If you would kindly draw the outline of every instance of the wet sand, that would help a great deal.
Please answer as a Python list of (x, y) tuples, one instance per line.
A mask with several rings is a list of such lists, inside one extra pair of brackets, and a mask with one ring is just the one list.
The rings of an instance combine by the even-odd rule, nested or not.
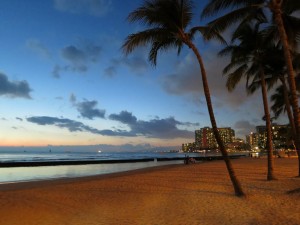
[(247, 198), (239, 198), (234, 195), (232, 186), (226, 170), (224, 162), (220, 160), (188, 165), (175, 165), (92, 177), (0, 185), (0, 225), (7, 225), (63, 225), (67, 224), (74, 225), (120, 225), (162, 225), (191, 224), (195, 225), (234, 224), (241, 224), (300, 225), (300, 195), (299, 190), (287, 195), (288, 191), (300, 189), (300, 178), (297, 178), (298, 162), (296, 158), (275, 158), (275, 171), (278, 181), (267, 181), (267, 159), (245, 158), (232, 160), (233, 165), (247, 195)]

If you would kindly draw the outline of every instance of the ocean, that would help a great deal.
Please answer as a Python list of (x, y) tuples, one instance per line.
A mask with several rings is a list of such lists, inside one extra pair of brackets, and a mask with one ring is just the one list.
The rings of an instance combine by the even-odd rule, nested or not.
[[(66, 178), (80, 177), (104, 174), (113, 173), (151, 167), (174, 164), (182, 164), (184, 159), (187, 154), (183, 153), (157, 152), (57, 152), (34, 151), (32, 152), (8, 152), (0, 151), (0, 164), (13, 164), (11, 165), (21, 164), (16, 167), (0, 167), (0, 184), (16, 182), (20, 182)], [(188, 153), (189, 157), (204, 157), (203, 153)], [(40, 164), (46, 163), (45, 166), (30, 166), (35, 163)], [(46, 164), (55, 163), (55, 166), (50, 166)], [(75, 162), (79, 165), (69, 165)]]

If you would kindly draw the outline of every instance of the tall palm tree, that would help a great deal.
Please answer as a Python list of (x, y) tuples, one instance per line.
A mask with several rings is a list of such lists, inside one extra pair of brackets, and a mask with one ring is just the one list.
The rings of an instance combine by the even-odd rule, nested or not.
[(285, 92), (284, 87), (285, 86), (281, 85), (280, 86), (276, 88), (275, 93), (274, 92), (271, 96), (271, 100), (273, 103), (271, 107), (272, 110), (274, 114), (276, 120), (282, 113), (289, 111), (286, 103), (286, 99), (287, 96), (288, 101), (287, 102), (289, 102), (289, 94), (288, 92), (286, 97), (285, 98)]
[(128, 19), (131, 23), (138, 21), (147, 27), (145, 30), (129, 35), (122, 46), (125, 54), (129, 54), (136, 48), (140, 46), (147, 45), (151, 47), (149, 54), (149, 60), (154, 66), (156, 65), (157, 55), (159, 51), (165, 51), (171, 48), (177, 48), (179, 54), (183, 46), (186, 45), (192, 50), (198, 61), (200, 68), (204, 93), (213, 131), (220, 150), (222, 153), (236, 196), (245, 196), (239, 181), (238, 180), (218, 130), (212, 105), (206, 71), (203, 60), (198, 50), (193, 42), (193, 38), (196, 32), (202, 32), (206, 29), (200, 26), (187, 29), (191, 22), (193, 15), (192, 11), (193, 7), (193, 3), (192, 0), (145, 0), (141, 6), (129, 14)]
[(267, 180), (275, 180), (273, 161), (273, 146), (272, 137), (271, 122), (267, 94), (267, 88), (265, 79), (266, 61), (269, 49), (274, 46), (269, 42), (267, 43), (262, 34), (259, 30), (260, 24), (251, 25), (251, 24), (245, 23), (236, 30), (233, 35), (232, 42), (238, 44), (233, 44), (228, 46), (220, 52), (221, 56), (231, 54), (231, 61), (224, 69), (224, 74), (228, 75), (227, 84), (226, 84), (229, 91), (233, 90), (242, 77), (246, 77), (247, 82), (246, 85), (248, 92), (251, 92), (249, 81), (256, 82), (259, 80), (262, 92), (264, 111), (264, 116), (266, 121), (267, 139), (268, 161), (268, 171)]
[[(223, 16), (216, 19), (210, 23), (211, 29), (215, 31), (222, 32), (231, 25), (237, 22), (242, 24), (252, 20), (260, 21), (266, 21), (269, 15), (272, 15), (270, 23), (277, 26), (277, 34), (273, 37), (279, 37), (284, 51), (284, 57), (287, 68), (289, 88), (291, 95), (291, 103), (293, 111), (293, 115), (296, 132), (295, 141), (296, 147), (298, 151), (298, 156), (299, 166), (298, 173), (300, 177), (300, 119), (297, 93), (295, 79), (295, 73), (292, 66), (291, 47), (300, 41), (300, 19), (295, 16), (295, 12), (300, 9), (300, 0), (210, 0), (202, 12), (202, 18), (215, 15), (222, 11), (230, 10)], [(265, 13), (264, 9), (270, 10)]]
[[(282, 59), (283, 52), (281, 47), (277, 45), (276, 47), (270, 50), (267, 58), (265, 63), (266, 71), (266, 82), (268, 85), (268, 89), (270, 89), (276, 84), (277, 84), (278, 79), (282, 84), (276, 88), (276, 92), (271, 96), (271, 100), (274, 104), (271, 108), (274, 113), (276, 119), (282, 112), (286, 112), (288, 117), (291, 129), (292, 135), (295, 140), (296, 132), (295, 127), (290, 101), (290, 96), (289, 89), (286, 82), (286, 75), (287, 73), (285, 63), (283, 57)], [(299, 71), (299, 53), (295, 52), (293, 55), (293, 64), (295, 71)], [(259, 87), (259, 83), (252, 83), (250, 89), (253, 92)]]

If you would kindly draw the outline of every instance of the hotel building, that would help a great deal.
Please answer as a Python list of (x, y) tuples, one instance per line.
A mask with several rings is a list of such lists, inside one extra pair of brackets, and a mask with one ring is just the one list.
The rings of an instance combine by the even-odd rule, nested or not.
[[(214, 136), (212, 128), (208, 127), (204, 127), (199, 130), (196, 130), (195, 133), (195, 147), (198, 149), (214, 149), (218, 148), (218, 145)], [(234, 130), (229, 127), (224, 127), (226, 128), (218, 128), (221, 138), (225, 146), (230, 143), (232, 143), (234, 138), (235, 138), (235, 134)]]

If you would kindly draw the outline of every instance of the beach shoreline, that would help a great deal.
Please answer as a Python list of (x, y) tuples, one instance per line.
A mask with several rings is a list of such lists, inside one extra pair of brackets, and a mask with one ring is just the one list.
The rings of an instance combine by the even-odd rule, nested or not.
[(288, 191), (295, 190), (300, 187), (300, 178), (297, 178), (298, 160), (294, 158), (279, 158), (274, 159), (277, 181), (267, 181), (267, 159), (242, 158), (232, 160), (236, 173), (247, 195), (245, 199), (236, 197), (226, 170), (224, 162), (219, 160), (187, 165), (171, 165), (141, 169), (132, 171), (86, 177), (17, 183), (0, 185), (0, 220), (2, 225), (35, 224), (70, 224), (74, 225), (85, 224), (150, 224), (196, 224), (212, 225), (216, 224), (280, 224), (293, 225), (300, 224), (299, 212), (300, 208), (299, 203), (300, 197), (299, 192), (287, 195)]

